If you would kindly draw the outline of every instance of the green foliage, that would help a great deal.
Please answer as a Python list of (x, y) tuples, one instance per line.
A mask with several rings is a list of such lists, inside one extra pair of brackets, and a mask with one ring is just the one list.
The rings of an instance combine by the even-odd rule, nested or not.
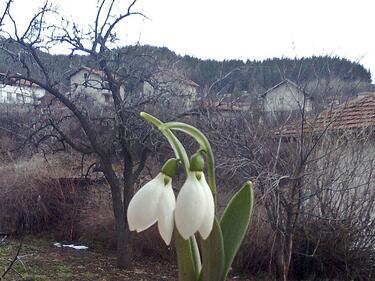
[(186, 240), (182, 238), (180, 234), (176, 230), (176, 248), (180, 250), (178, 251), (177, 252), (177, 257), (179, 272), (178, 271), (179, 276), (179, 280), (189, 281), (194, 280), (196, 280), (197, 274), (197, 269), (195, 265), (194, 260), (192, 246), (190, 240)]
[(214, 225), (212, 231), (210, 235), (206, 240), (202, 240), (202, 270), (198, 281), (223, 280), (224, 266), (225, 259), (224, 248), (223, 235), (217, 220), (215, 217)]
[(224, 212), (220, 222), (220, 226), (222, 231), (224, 243), (225, 261), (224, 273), (226, 276), (228, 272), (236, 254), (243, 240), (248, 229), (249, 224), (251, 219), (254, 202), (254, 197), (253, 190), (251, 182), (247, 182), (233, 197), (227, 206)]

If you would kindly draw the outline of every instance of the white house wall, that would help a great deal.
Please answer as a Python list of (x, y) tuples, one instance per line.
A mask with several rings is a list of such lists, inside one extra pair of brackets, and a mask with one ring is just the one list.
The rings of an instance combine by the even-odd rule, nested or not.
[(265, 112), (291, 111), (302, 110), (304, 103), (304, 99), (306, 99), (305, 111), (311, 111), (311, 103), (310, 99), (304, 97), (304, 93), (300, 90), (295, 87), (291, 86), (287, 83), (285, 83), (270, 91), (265, 95), (264, 100), (264, 108)]
[(7, 85), (0, 85), (0, 103), (5, 104), (31, 104), (38, 103), (38, 99), (42, 98), (45, 94), (44, 90), (38, 87), (21, 86)]
[[(340, 211), (343, 216), (348, 216), (360, 210), (362, 202), (374, 202), (369, 198), (375, 198), (375, 143), (372, 137), (367, 138), (357, 139), (355, 135), (348, 139), (344, 140), (335, 137), (326, 139), (316, 153), (315, 158), (319, 159), (307, 174), (311, 177), (310, 192), (314, 193), (321, 192), (320, 200), (317, 205), (324, 204), (324, 201), (329, 201), (336, 205), (335, 208)], [(375, 219), (375, 206), (373, 206), (373, 211), (369, 214)], [(349, 201), (354, 205), (353, 209), (348, 208)], [(320, 213), (321, 210), (317, 212), (320, 215), (325, 215)], [(358, 204), (357, 208), (354, 204)]]
[(182, 81), (176, 79), (172, 81), (159, 82), (158, 86), (159, 88), (155, 90), (149, 82), (145, 82), (143, 88), (143, 92), (145, 96), (149, 96), (157, 94), (164, 92), (170, 108), (179, 109), (184, 108), (182, 109), (188, 110), (192, 109), (194, 105), (197, 100), (197, 91), (196, 87), (189, 85), (183, 81)]
[[(112, 100), (111, 99), (111, 94), (109, 90), (103, 88), (105, 82), (103, 82), (103, 78), (99, 75), (93, 72), (90, 72), (86, 70), (81, 70), (73, 75), (70, 79), (71, 90), (73, 93), (80, 94), (88, 95), (93, 98), (99, 103), (104, 104), (108, 103), (108, 99)], [(121, 86), (120, 91), (120, 95), (124, 98), (125, 91), (123, 86)], [(88, 76), (85, 79), (85, 73)]]

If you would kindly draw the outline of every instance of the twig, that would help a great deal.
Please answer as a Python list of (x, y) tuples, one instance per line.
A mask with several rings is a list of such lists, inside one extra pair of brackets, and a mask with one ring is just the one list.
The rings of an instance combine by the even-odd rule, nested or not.
[(3, 279), (7, 273), (11, 270), (14, 264), (18, 259), (19, 254), (21, 250), (23, 243), (23, 238), (22, 238), (19, 245), (16, 253), (13, 259), (9, 265), (0, 278), (0, 280), (4, 280)]

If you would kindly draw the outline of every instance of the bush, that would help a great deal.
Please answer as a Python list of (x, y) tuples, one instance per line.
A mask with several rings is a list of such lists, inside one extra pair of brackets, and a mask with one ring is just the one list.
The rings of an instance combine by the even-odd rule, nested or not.
[(233, 271), (237, 273), (245, 273), (250, 274), (254, 276), (263, 276), (269, 274), (269, 268), (270, 262), (273, 237), (272, 232), (269, 226), (263, 219), (259, 214), (254, 214), (253, 218), (252, 223), (249, 229), (249, 232), (245, 238), (241, 247), (235, 259), (233, 266)]
[(372, 244), (366, 245), (361, 242), (361, 237), (357, 235), (363, 233), (363, 229), (360, 230), (344, 221), (330, 221), (319, 219), (306, 221), (303, 228), (299, 229), (296, 236), (295, 248), (292, 262), (292, 273), (298, 280), (313, 276), (319, 279), (359, 280), (373, 280), (375, 273), (375, 249)]
[(62, 223), (65, 224), (64, 228), (66, 232), (71, 233), (71, 226), (76, 214), (76, 208), (74, 208), (80, 199), (73, 183), (69, 184), (61, 179), (65, 178), (66, 172), (61, 169), (57, 163), (48, 163), (42, 158), (35, 157), (30, 160), (16, 162), (6, 165), (0, 166), (0, 231), (7, 233), (15, 233), (23, 232), (34, 233), (50, 229)]

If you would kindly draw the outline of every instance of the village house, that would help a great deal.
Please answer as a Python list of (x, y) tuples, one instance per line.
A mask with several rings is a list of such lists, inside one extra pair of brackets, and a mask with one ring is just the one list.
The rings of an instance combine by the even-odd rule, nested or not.
[(23, 79), (7, 79), (5, 74), (0, 74), (2, 82), (0, 85), (0, 104), (19, 105), (33, 105), (38, 104), (43, 96), (45, 96), (45, 90), (41, 88), (37, 85)]
[(167, 96), (167, 106), (174, 109), (181, 108), (185, 110), (189, 110), (193, 109), (196, 104), (198, 100), (198, 93), (199, 85), (176, 71), (170, 70), (162, 69), (154, 75), (154, 82), (150, 81), (144, 82), (143, 89), (143, 93), (145, 97), (161, 95), (159, 96)]
[(285, 79), (268, 90), (260, 95), (260, 99), (262, 106), (264, 112), (269, 113), (286, 112), (301, 111), (308, 112), (312, 111), (312, 98), (301, 88), (295, 83), (290, 80)]
[[(324, 131), (330, 134), (336, 134), (348, 131), (354, 132), (371, 131), (369, 132), (375, 131), (375, 92), (364, 92), (358, 94), (356, 97), (341, 104), (331, 105), (316, 116), (311, 115), (304, 123), (304, 134), (317, 134)], [(279, 132), (282, 137), (296, 136), (301, 135), (299, 123), (294, 122), (290, 124), (283, 126)]]
[[(337, 208), (343, 208), (339, 205), (342, 199), (350, 196), (355, 196), (359, 199), (366, 198), (374, 195), (375, 182), (375, 92), (361, 93), (355, 98), (336, 106), (331, 106), (316, 116), (310, 116), (303, 122), (303, 126), (301, 126), (302, 121), (291, 124), (281, 127), (276, 137), (286, 142), (298, 146), (302, 137), (309, 148), (315, 147), (312, 151), (310, 164), (308, 166), (314, 177), (309, 185), (312, 189), (318, 186), (324, 187), (332, 202), (338, 203)], [(358, 210), (342, 210), (343, 213), (350, 211), (354, 213)], [(367, 215), (369, 215), (375, 218), (375, 210)]]
[[(90, 98), (102, 105), (105, 105), (111, 102), (111, 94), (108, 83), (105, 78), (105, 74), (103, 71), (83, 66), (76, 70), (71, 73), (68, 77), (70, 84), (70, 92), (75, 96), (82, 96), (86, 99)], [(120, 89), (120, 95), (124, 97), (125, 91), (124, 84)]]
[(307, 113), (312, 111), (313, 108), (312, 103), (312, 97), (309, 95), (301, 88), (293, 82), (287, 79), (285, 79), (262, 94), (258, 96), (258, 100), (253, 98), (249, 100), (240, 102), (241, 101), (228, 101), (228, 98), (222, 101), (201, 101), (201, 107), (207, 110), (213, 110), (222, 112), (227, 117), (236, 112), (246, 112), (255, 115), (259, 114), (261, 115), (265, 114), (266, 117), (272, 117), (272, 119), (278, 119), (283, 114), (288, 116), (294, 113), (299, 114), (303, 111)]

